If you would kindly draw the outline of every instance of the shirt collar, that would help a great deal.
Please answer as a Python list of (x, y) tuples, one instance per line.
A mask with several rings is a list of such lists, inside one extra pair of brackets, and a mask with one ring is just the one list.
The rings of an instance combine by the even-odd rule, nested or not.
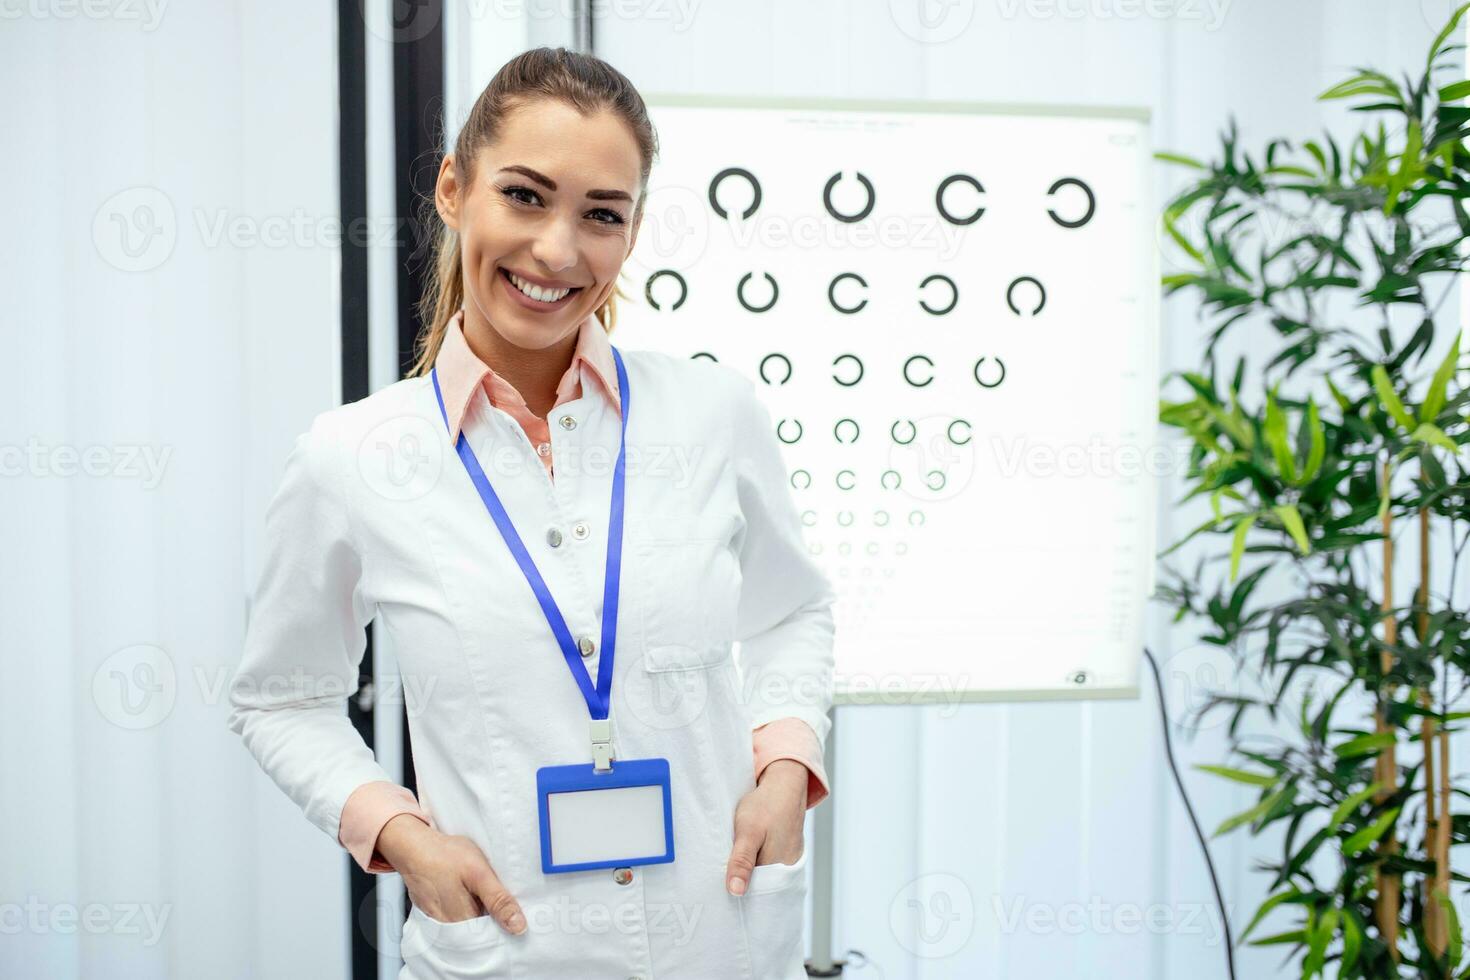
[[(455, 445), (476, 388), (483, 385), (491, 404), (503, 408), (509, 403), (525, 409), (523, 396), (475, 355), (463, 335), (463, 308), (454, 315), (446, 326), (445, 336), (435, 360), (435, 366), (450, 430), (450, 442)], [(610, 342), (606, 331), (594, 314), (589, 314), (579, 326), (577, 343), (571, 364), (558, 383), (556, 406), (581, 395), (581, 368), (585, 365), (600, 383), (599, 387), (613, 408), (621, 413), (616, 370)]]

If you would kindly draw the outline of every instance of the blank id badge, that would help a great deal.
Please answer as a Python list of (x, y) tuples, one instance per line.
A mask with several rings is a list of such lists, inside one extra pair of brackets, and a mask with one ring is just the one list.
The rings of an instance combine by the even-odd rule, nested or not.
[(542, 871), (547, 874), (673, 862), (674, 852), (669, 764), (664, 758), (613, 760), (609, 770), (596, 772), (593, 763), (542, 767), (537, 772)]

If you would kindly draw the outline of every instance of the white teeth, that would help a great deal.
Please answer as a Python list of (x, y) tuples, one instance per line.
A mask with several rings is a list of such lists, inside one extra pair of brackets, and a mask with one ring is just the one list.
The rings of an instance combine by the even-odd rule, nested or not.
[(508, 276), (518, 289), (526, 295), (536, 300), (549, 303), (558, 301), (570, 292), (570, 288), (554, 289), (547, 289), (528, 282), (507, 270)]

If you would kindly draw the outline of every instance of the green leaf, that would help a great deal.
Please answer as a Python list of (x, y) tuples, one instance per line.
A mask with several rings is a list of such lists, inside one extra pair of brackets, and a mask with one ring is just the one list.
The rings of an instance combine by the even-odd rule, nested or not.
[(1375, 782), (1344, 799), (1334, 811), (1329, 824), (1329, 829), (1336, 830), (1346, 818), (1356, 811), (1362, 804), (1380, 790), (1382, 784)]
[(1298, 509), (1293, 503), (1274, 506), (1274, 511), (1294, 540), (1300, 553), (1304, 555), (1311, 553), (1311, 545)]
[(1459, 447), (1437, 426), (1427, 423), (1422, 423), (1414, 430), (1410, 437), (1411, 441), (1416, 441), (1438, 446), (1445, 449), (1453, 454), (1459, 452)]
[(1457, 101), (1470, 95), (1470, 80), (1462, 80), (1438, 89), (1438, 95), (1440, 102), (1452, 102)]
[(1355, 737), (1336, 746), (1334, 751), (1339, 758), (1352, 758), (1376, 754), (1396, 742), (1397, 738), (1397, 732), (1391, 729), (1386, 731), (1371, 733)]
[(1295, 787), (1293, 783), (1289, 783), (1280, 789), (1270, 794), (1254, 806), (1231, 817), (1222, 822), (1212, 836), (1219, 836), (1244, 824), (1252, 823), (1265, 816), (1282, 800), (1286, 798), (1289, 794), (1295, 796)]
[(1296, 483), (1296, 466), (1287, 437), (1286, 419), (1275, 399), (1274, 391), (1269, 391), (1266, 398), (1264, 436), (1273, 454), (1279, 470), (1287, 483)]
[(1258, 518), (1256, 514), (1242, 516), (1235, 526), (1230, 561), (1230, 581), (1233, 582), (1237, 579), (1241, 560), (1245, 547), (1247, 534)]
[(1275, 908), (1283, 903), (1301, 897), (1303, 893), (1297, 887), (1293, 886), (1286, 890), (1270, 897), (1262, 904), (1251, 921), (1241, 934), (1240, 941), (1243, 942), (1260, 922)]
[(1308, 954), (1304, 959), (1302, 969), (1302, 978), (1311, 978), (1322, 972), (1325, 964), (1327, 947), (1335, 934), (1339, 911), (1334, 907), (1329, 909), (1324, 913), (1311, 930)]
[(1307, 411), (1307, 423), (1310, 439), (1310, 445), (1301, 482), (1310, 483), (1319, 471), (1325, 455), (1325, 438), (1317, 407), (1314, 400), (1309, 395)]
[(1362, 929), (1357, 920), (1357, 916), (1350, 911), (1343, 917), (1343, 946), (1339, 971), (1339, 976), (1349, 975), (1348, 971), (1355, 965), (1361, 950), (1363, 935)]
[(1394, 389), (1385, 367), (1380, 364), (1373, 367), (1371, 372), (1373, 383), (1382, 404), (1391, 417), (1406, 430), (1413, 430), (1415, 423), (1413, 418), (1409, 415)]
[(1194, 768), (1220, 776), (1233, 781), (1263, 787), (1274, 786), (1280, 777), (1274, 774), (1262, 774), (1221, 766), (1197, 764)]
[(1393, 465), (1391, 461), (1385, 468), (1386, 472), (1382, 476), (1382, 485), (1380, 491), (1380, 500), (1377, 515), (1378, 520), (1381, 524), (1386, 518), (1390, 507), (1392, 496), (1391, 488), (1392, 482)]
[(1173, 163), (1190, 167), (1197, 169), (1207, 169), (1206, 165), (1200, 161), (1191, 157), (1176, 153), (1159, 151), (1153, 154), (1154, 158), (1161, 161)]
[(1394, 822), (1398, 815), (1400, 809), (1396, 807), (1387, 811), (1367, 827), (1350, 836), (1342, 845), (1342, 851), (1345, 855), (1352, 856), (1359, 853), (1379, 840)]
[(1198, 262), (1204, 262), (1204, 257), (1200, 250), (1187, 240), (1178, 229), (1176, 223), (1170, 215), (1166, 214), (1161, 219), (1165, 230), (1174, 241), (1188, 254)]
[(1419, 422), (1424, 423), (1433, 423), (1445, 403), (1449, 382), (1454, 375), (1458, 363), (1461, 335), (1457, 334), (1453, 340), (1449, 350), (1434, 374), (1419, 413)]
[(1432, 66), (1440, 53), (1445, 42), (1454, 31), (1459, 21), (1470, 7), (1470, 3), (1463, 3), (1456, 9), (1449, 20), (1436, 37), (1430, 49), (1428, 64)]
[(1447, 932), (1447, 938), (1446, 953), (1451, 970), (1458, 967), (1462, 958), (1463, 950), (1462, 930), (1456, 909), (1444, 889), (1436, 889), (1433, 894), (1434, 898), (1442, 907), (1446, 916)]

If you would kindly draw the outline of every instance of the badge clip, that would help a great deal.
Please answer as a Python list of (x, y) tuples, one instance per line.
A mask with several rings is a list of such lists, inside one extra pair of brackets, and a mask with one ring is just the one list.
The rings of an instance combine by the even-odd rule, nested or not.
[(612, 769), (613, 753), (611, 741), (611, 728), (609, 719), (590, 719), (589, 726), (594, 772), (608, 772)]

